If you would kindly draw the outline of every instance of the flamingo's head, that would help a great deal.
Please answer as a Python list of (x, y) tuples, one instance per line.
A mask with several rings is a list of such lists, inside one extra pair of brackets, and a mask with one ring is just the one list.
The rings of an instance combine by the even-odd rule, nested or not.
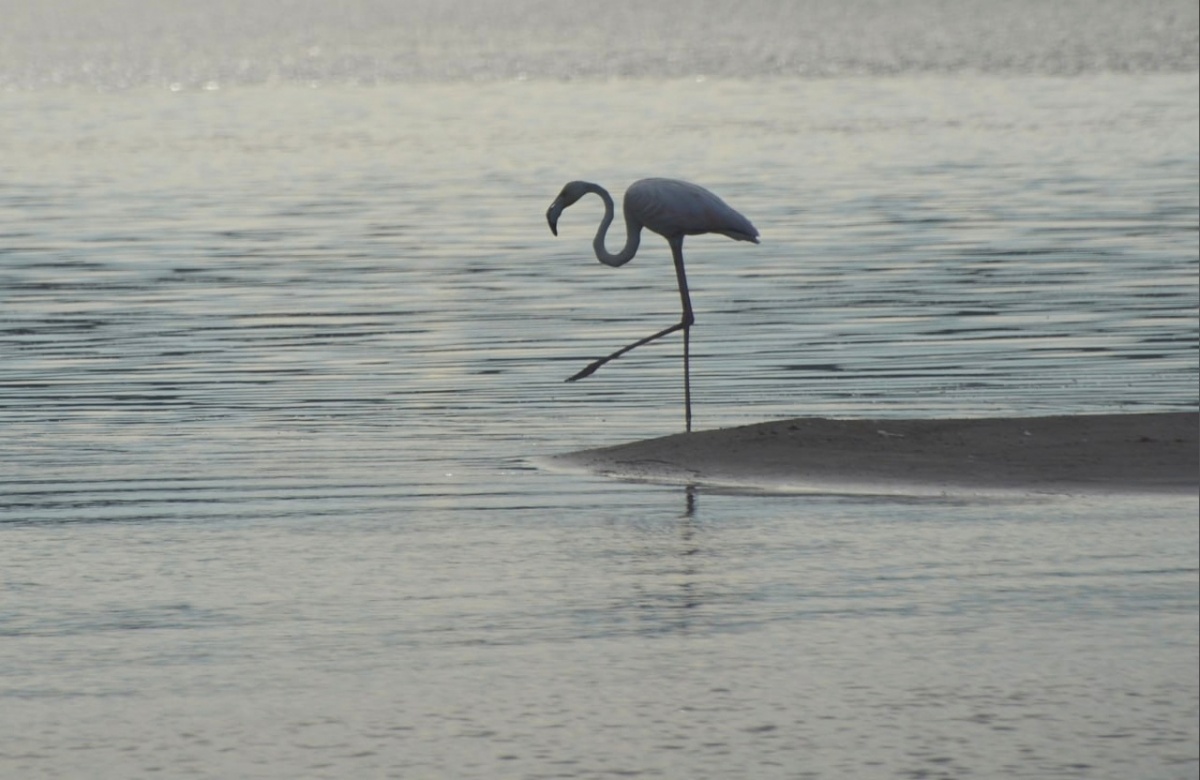
[(573, 181), (566, 184), (547, 210), (546, 215), (549, 226), (553, 234), (557, 237), (557, 221), (564, 210), (575, 203), (589, 191), (586, 182), (578, 181)]

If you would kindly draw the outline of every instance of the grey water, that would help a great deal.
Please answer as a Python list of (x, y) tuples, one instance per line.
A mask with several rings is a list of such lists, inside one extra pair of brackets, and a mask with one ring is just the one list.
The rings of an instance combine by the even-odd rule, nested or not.
[(592, 359), (671, 323), (679, 312), (668, 249), (652, 235), (628, 267), (607, 269), (589, 251), (600, 202), (579, 203), (550, 235), (543, 213), (564, 181), (585, 177), (618, 192), (640, 176), (671, 175), (705, 184), (749, 217), (763, 234), (758, 246), (699, 236), (685, 246), (698, 321), (692, 335), (696, 427), (711, 428), (797, 416), (940, 417), (1195, 410), (1198, 402), (1198, 14), (1193, 2), (565, 2), (146, 3), (135, 0), (0, 2), (0, 778), (349, 778), (1194, 778), (1198, 776), (1198, 547), (1196, 497), (899, 500), (888, 496), (744, 495), (542, 472), (537, 456), (679, 432), (683, 423), (679, 343), (647, 345), (574, 385), (562, 381)]

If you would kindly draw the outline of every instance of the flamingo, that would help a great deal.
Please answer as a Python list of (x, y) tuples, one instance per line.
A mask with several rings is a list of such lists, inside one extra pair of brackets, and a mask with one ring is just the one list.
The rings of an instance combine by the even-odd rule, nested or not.
[(640, 346), (679, 330), (683, 331), (684, 394), (686, 431), (692, 430), (689, 353), (689, 332), (695, 320), (686, 279), (682, 251), (684, 236), (711, 233), (720, 234), (736, 240), (758, 243), (758, 231), (749, 220), (707, 189), (685, 181), (661, 178), (648, 178), (634, 182), (624, 194), (623, 209), (627, 236), (624, 248), (615, 255), (608, 252), (605, 245), (607, 231), (614, 218), (614, 201), (601, 185), (584, 181), (572, 181), (566, 184), (548, 209), (546, 216), (552, 233), (557, 236), (557, 222), (562, 212), (589, 193), (597, 194), (604, 203), (605, 213), (594, 238), (593, 247), (598, 261), (612, 267), (619, 267), (630, 261), (638, 250), (643, 226), (664, 237), (671, 248), (682, 306), (682, 316), (679, 322), (594, 361), (565, 381), (572, 382), (589, 376), (603, 365)]

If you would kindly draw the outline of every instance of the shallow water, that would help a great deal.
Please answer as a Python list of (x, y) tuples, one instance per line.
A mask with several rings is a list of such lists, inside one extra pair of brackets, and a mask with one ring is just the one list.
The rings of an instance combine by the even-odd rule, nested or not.
[(105, 6), (126, 28), (19, 17), (43, 44), (0, 81), (0, 281), (0, 775), (27, 777), (731, 777), (1197, 777), (1196, 499), (933, 501), (837, 496), (738, 496), (553, 474), (533, 468), (538, 455), (676, 432), (683, 426), (678, 342), (642, 347), (580, 384), (561, 381), (591, 359), (670, 323), (678, 305), (666, 244), (648, 235), (635, 262), (614, 272), (589, 255), (599, 202), (577, 204), (550, 236), (543, 212), (566, 179), (591, 178), (617, 190), (641, 175), (675, 175), (705, 183), (755, 222), (761, 246), (694, 237), (685, 249), (698, 319), (692, 338), (696, 423), (701, 429), (798, 415), (934, 417), (1195, 409), (1197, 402), (1198, 81), (1190, 48), (1173, 60), (1169, 41), (1195, 27), (1194, 7), (1154, 2), (1114, 22), (1061, 2), (1074, 42), (1052, 57), (1019, 30), (1030, 17), (1005, 17), (1017, 68), (970, 44), (971, 14), (945, 20), (945, 46), (920, 48), (906, 66), (852, 37), (825, 39), (822, 60), (800, 58), (786, 34), (763, 35), (762, 61), (837, 63), (850, 77), (716, 56), (690, 28), (675, 56), (656, 61), (653, 35), (564, 75), (540, 32), (497, 23), (496, 41), (523, 34), (527, 49), (463, 38), (465, 26), (430, 17), (423, 56), (384, 68), (389, 16), (368, 2), (352, 30), (301, 3), (272, 37), (229, 35), (221, 14), (199, 15), (199, 37), (172, 60), (154, 30), (186, 22)]

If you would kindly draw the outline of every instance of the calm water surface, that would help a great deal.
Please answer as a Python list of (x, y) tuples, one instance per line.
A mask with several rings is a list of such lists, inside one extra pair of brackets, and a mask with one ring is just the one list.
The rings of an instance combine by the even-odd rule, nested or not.
[[(1026, 6), (982, 28), (967, 11), (941, 24), (891, 24), (861, 4), (846, 18), (825, 12), (820, 43), (737, 17), (718, 52), (695, 18), (665, 51), (651, 19), (624, 50), (566, 60), (550, 30), (609, 42), (615, 27), (584, 35), (561, 7), (528, 30), (469, 2), (494, 31), (413, 2), (424, 22), (411, 60), (387, 52), (397, 20), (373, 3), (335, 21), (302, 2), (264, 39), (269, 3), (246, 15), (244, 38), (213, 14), (94, 13), (58, 0), (65, 23), (14, 10), (26, 53), (0, 62), (0, 541), (0, 777), (801, 778), (1195, 778), (1200, 773), (1196, 498), (905, 501), (885, 497), (742, 496), (545, 473), (530, 464), (539, 455), (676, 432), (682, 427), (679, 343), (643, 347), (580, 384), (561, 381), (593, 358), (671, 323), (678, 304), (666, 244), (650, 235), (629, 267), (608, 270), (589, 254), (600, 202), (573, 207), (551, 237), (543, 212), (566, 179), (591, 178), (617, 191), (641, 175), (682, 176), (712, 187), (760, 227), (761, 246), (697, 237), (686, 247), (695, 306), (693, 380), (698, 428), (802, 415), (924, 417), (1186, 410), (1197, 408), (1198, 113), (1194, 7), (1168, 3), (1113, 5), (1109, 18), (1070, 2)], [(1044, 46), (1054, 13), (1072, 22), (1059, 50)], [(193, 46), (162, 34), (199, 29)]]

